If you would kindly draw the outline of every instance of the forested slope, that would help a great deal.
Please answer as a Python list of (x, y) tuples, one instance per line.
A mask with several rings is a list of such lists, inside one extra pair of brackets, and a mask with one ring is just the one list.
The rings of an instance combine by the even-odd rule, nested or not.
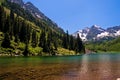
[(117, 38), (109, 41), (99, 42), (91, 42), (90, 44), (90, 42), (86, 44), (86, 48), (93, 51), (98, 52), (120, 52), (120, 37)]
[[(45, 20), (40, 20), (36, 18), (35, 18), (30, 14), (28, 13), (22, 8), (18, 5), (14, 3), (11, 3), (7, 1), (3, 3), (2, 4), (0, 7), (0, 44), (0, 54), (5, 55), (26, 55), (24, 56), (33, 55), (56, 55), (61, 54), (60, 49), (64, 49), (62, 50), (66, 52), (71, 52), (71, 54), (79, 54), (84, 52), (84, 46), (79, 36), (77, 37), (79, 38), (74, 38), (74, 37), (69, 35), (67, 31), (66, 34), (62, 29), (57, 27), (53, 27), (53, 25), (50, 25), (49, 22), (43, 21)], [(67, 55), (69, 55), (68, 53)], [(67, 50), (69, 51), (66, 51)]]

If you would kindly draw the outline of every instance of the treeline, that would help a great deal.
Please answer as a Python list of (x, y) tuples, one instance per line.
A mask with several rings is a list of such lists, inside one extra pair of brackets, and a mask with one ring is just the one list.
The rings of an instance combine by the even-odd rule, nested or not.
[(120, 52), (120, 37), (117, 38), (109, 41), (99, 42), (91, 42), (86, 44), (86, 48), (93, 51), (98, 52)]
[[(41, 52), (43, 52), (50, 55), (56, 55), (57, 53), (57, 48), (59, 47), (63, 47), (63, 48), (76, 51), (76, 53), (79, 53), (84, 52), (84, 46), (79, 36), (77, 38), (73, 38), (75, 37), (69, 35), (68, 32), (63, 34), (57, 32), (51, 28), (45, 27), (47, 26), (41, 26), (45, 28), (40, 28), (32, 23), (24, 19), (15, 13), (12, 11), (14, 10), (10, 10), (10, 13), (7, 13), (2, 5), (1, 7), (0, 5), (0, 32), (1, 32), (4, 34), (2, 35), (4, 39), (0, 40), (1, 46), (2, 47), (7, 49), (8, 48), (14, 50), (18, 49), (22, 51), (23, 55), (27, 56), (31, 54), (31, 55), (34, 55), (34, 53), (32, 53), (29, 51), (29, 47), (33, 47), (30, 49), (34, 50), (38, 49), (37, 50), (35, 53), (37, 53), (41, 55)], [(20, 43), (24, 43), (25, 45), (24, 49), (22, 49), (18, 47), (16, 47), (20, 45)], [(38, 50), (39, 49), (41, 49), (41, 51)], [(37, 52), (38, 51), (40, 52)]]

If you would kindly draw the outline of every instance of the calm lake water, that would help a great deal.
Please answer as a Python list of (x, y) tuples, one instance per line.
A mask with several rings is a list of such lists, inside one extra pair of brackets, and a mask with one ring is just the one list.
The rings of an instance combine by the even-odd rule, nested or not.
[(120, 54), (93, 54), (89, 55), (71, 56), (62, 56), (56, 57), (58, 56), (44, 57), (0, 57), (0, 80), (118, 80), (116, 79), (120, 78)]

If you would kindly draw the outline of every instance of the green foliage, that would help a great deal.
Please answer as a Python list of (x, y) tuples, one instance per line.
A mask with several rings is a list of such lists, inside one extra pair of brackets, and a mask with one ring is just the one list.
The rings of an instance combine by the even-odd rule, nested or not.
[(120, 37), (113, 40), (109, 41), (108, 41), (97, 43), (90, 43), (86, 44), (86, 48), (93, 51), (97, 52), (101, 51), (100, 52), (102, 51), (103, 52), (120, 52), (120, 47), (119, 49), (120, 45)]
[(42, 55), (43, 49), (39, 47), (35, 47), (35, 48), (29, 46), (29, 49), (30, 55), (36, 55), (34, 56), (38, 55)]
[[(0, 53), (1, 55), (5, 56), (3, 55), (8, 56), (12, 56), (12, 53), (14, 53), (14, 50), (10, 48), (4, 48), (0, 47)], [(3, 54), (1, 54), (1, 53), (2, 53)]]
[(65, 48), (61, 48), (59, 47), (57, 52), (59, 56), (60, 55), (75, 55), (77, 53), (75, 51), (66, 49)]
[(0, 6), (4, 1), (6, 0), (0, 0)]
[[(9, 4), (3, 4), (12, 10), (5, 9), (7, 10), (5, 10), (3, 6), (0, 6), (0, 32), (3, 34), (0, 34), (0, 42), (2, 47), (4, 47), (3, 52), (6, 51), (7, 48), (11, 49), (10, 53), (11, 52), (15, 55), (19, 55), (23, 54), (24, 56), (35, 55), (43, 55), (43, 52), (46, 55), (57, 55), (57, 51), (58, 52), (60, 53), (60, 49), (57, 48), (60, 47), (64, 47), (63, 52), (68, 53), (69, 51), (72, 55), (74, 51), (77, 50), (77, 53), (82, 53), (80, 52), (84, 50), (82, 42), (80, 38), (78, 39), (77, 37), (77, 39), (72, 36), (70, 36), (68, 32), (68, 30), (66, 34), (65, 34), (56, 30), (57, 29), (53, 24), (50, 28), (51, 23), (47, 23), (47, 22), (43, 20), (35, 22), (28, 19), (32, 18), (31, 17), (28, 13), (27, 19), (25, 14), (24, 16), (21, 12), (23, 9), (20, 8), (20, 6), (16, 6), (16, 4), (10, 4), (10, 6), (7, 5)], [(15, 9), (13, 8), (14, 7), (19, 7), (18, 10), (20, 9), (20, 12)], [(6, 33), (6, 35), (4, 36), (1, 35), (4, 34)], [(12, 6), (13, 9), (11, 9)], [(9, 13), (6, 12), (9, 11)], [(15, 11), (15, 10), (16, 10), (16, 14)], [(61, 53), (63, 54), (62, 51)], [(24, 14), (24, 11), (23, 12)]]
[(24, 52), (22, 53), (24, 56), (28, 56), (29, 54), (28, 44), (26, 44)]
[(2, 47), (6, 48), (10, 48), (10, 43), (11, 45), (10, 40), (10, 38), (8, 33), (5, 33), (4, 39), (1, 45)]

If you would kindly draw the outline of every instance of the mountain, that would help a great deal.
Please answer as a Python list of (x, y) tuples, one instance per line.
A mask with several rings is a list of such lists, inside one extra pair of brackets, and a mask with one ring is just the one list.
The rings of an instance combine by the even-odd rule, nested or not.
[(34, 17), (42, 19), (46, 19), (47, 21), (48, 18), (35, 6), (30, 2), (25, 3), (21, 0), (8, 0), (9, 2), (18, 4), (19, 5), (23, 8), (31, 13)]
[(24, 8), (25, 9), (29, 11), (34, 17), (42, 19), (46, 19), (47, 17), (37, 8), (30, 2), (26, 2), (28, 3), (25, 3)]
[(95, 25), (94, 25), (90, 28), (86, 28), (82, 30), (80, 30), (76, 32), (73, 34), (72, 35), (76, 37), (78, 33), (79, 35), (83, 41), (94, 41), (107, 40), (118, 37), (119, 35), (120, 37), (120, 26), (108, 27), (110, 28), (104, 29), (99, 26)]
[[(24, 16), (24, 15), (27, 16), (25, 18), (27, 18), (30, 17), (29, 20), (32, 21), (36, 22), (36, 19), (42, 22), (42, 23), (45, 23), (47, 26), (51, 27), (54, 31), (57, 31), (61, 33), (64, 33), (63, 29), (60, 28), (55, 22), (50, 19), (51, 19), (44, 15), (44, 13), (42, 13), (37, 7), (32, 4), (31, 2), (24, 3), (23, 0), (8, 0), (8, 2), (14, 3), (20, 5), (21, 8), (23, 8), (25, 10), (24, 14), (22, 14)], [(18, 10), (18, 8), (15, 9), (13, 9), (13, 7), (11, 9), (13, 9), (14, 12), (16, 12), (16, 10)], [(19, 11), (19, 13), (24, 13), (22, 12), (23, 10), (21, 12)], [(36, 24), (38, 24), (37, 22)], [(10, 6), (9, 6), (10, 7)], [(15, 7), (14, 8), (15, 8)], [(20, 15), (20, 14), (19, 14)], [(30, 16), (31, 16), (31, 17)], [(35, 19), (34, 19), (35, 18)]]
[(63, 55), (76, 54), (85, 53), (85, 48), (80, 38), (80, 37), (75, 38), (67, 33), (66, 33), (55, 23), (41, 12), (41, 11), (30, 2), (25, 3), (24, 4), (22, 0), (5, 0), (5, 1), (1, 3), (0, 8), (0, 47), (0, 53), (5, 54), (7, 54), (12, 53), (9, 55), (14, 55), (12, 56), (19, 55), (29, 56), (36, 55)]
[(21, 0), (7, 0), (10, 2), (18, 4), (22, 7), (24, 6), (24, 2)]

